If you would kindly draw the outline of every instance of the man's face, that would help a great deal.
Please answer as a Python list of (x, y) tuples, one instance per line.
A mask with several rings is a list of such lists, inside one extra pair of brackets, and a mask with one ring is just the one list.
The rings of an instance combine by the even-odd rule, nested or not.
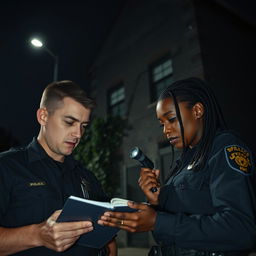
[(40, 122), (41, 126), (41, 130), (38, 139), (39, 142), (50, 157), (57, 161), (64, 161), (64, 157), (71, 154), (76, 146), (78, 145), (83, 134), (89, 122), (90, 114), (91, 110), (86, 108), (82, 105), (76, 101), (71, 98), (65, 97), (59, 107), (52, 113), (47, 112), (45, 109), (40, 111), (45, 111), (45, 118), (43, 124)]

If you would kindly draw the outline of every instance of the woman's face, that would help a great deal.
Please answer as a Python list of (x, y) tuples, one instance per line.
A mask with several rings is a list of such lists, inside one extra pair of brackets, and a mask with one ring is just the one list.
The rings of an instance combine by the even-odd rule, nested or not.
[[(203, 122), (204, 106), (199, 102), (195, 104), (192, 108), (189, 108), (187, 102), (178, 102), (179, 107), (184, 130), (184, 138), (185, 146), (193, 147), (200, 141), (203, 131)], [(164, 134), (173, 146), (179, 149), (183, 148), (182, 136), (179, 122), (176, 114), (175, 107), (174, 103), (172, 98), (167, 98), (162, 100), (158, 101), (156, 108), (157, 117), (160, 123), (163, 128), (163, 132)]]

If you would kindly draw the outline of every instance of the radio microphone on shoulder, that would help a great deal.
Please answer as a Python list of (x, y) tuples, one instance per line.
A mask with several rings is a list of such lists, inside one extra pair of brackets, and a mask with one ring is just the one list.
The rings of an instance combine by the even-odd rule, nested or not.
[[(144, 154), (140, 148), (136, 147), (135, 147), (131, 149), (130, 154), (129, 153), (130, 158), (134, 159), (140, 162), (141, 166), (145, 168), (154, 169), (154, 165), (152, 161)], [(153, 193), (157, 191), (157, 187), (153, 187), (150, 189)]]

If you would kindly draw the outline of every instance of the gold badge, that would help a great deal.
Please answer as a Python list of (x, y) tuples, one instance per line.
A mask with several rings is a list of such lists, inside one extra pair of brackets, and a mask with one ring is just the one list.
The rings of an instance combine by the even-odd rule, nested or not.
[(251, 174), (251, 170), (252, 166), (249, 152), (245, 149), (240, 146), (236, 145), (230, 145), (232, 146), (228, 146), (225, 148), (226, 158), (228, 165), (233, 169), (240, 172), (240, 173), (247, 174), (245, 175)]

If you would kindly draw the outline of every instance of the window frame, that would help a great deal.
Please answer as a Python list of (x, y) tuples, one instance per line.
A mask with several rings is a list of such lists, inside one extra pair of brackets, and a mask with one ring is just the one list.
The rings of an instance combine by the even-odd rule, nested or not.
[[(151, 64), (150, 63), (149, 70), (150, 92), (150, 102), (152, 103), (156, 101), (158, 96), (157, 93), (157, 84), (166, 80), (173, 77), (174, 72), (173, 71), (173, 62), (171, 57), (170, 54), (166, 54), (166, 55), (160, 58)], [(162, 65), (166, 62), (168, 61), (169, 59), (171, 62), (172, 68), (172, 72), (169, 74), (156, 81), (153, 81), (154, 75), (154, 71), (158, 66)]]
[[(113, 108), (120, 105), (121, 104), (123, 104), (123, 114), (118, 114), (119, 116), (124, 117), (125, 113), (125, 87), (123, 82), (121, 82), (107, 90), (107, 110), (108, 114), (115, 115), (117, 115), (113, 113)], [(116, 92), (121, 89), (122, 87), (124, 90), (123, 96), (124, 95), (123, 99), (118, 101), (112, 105), (111, 104), (111, 98), (114, 92)]]

